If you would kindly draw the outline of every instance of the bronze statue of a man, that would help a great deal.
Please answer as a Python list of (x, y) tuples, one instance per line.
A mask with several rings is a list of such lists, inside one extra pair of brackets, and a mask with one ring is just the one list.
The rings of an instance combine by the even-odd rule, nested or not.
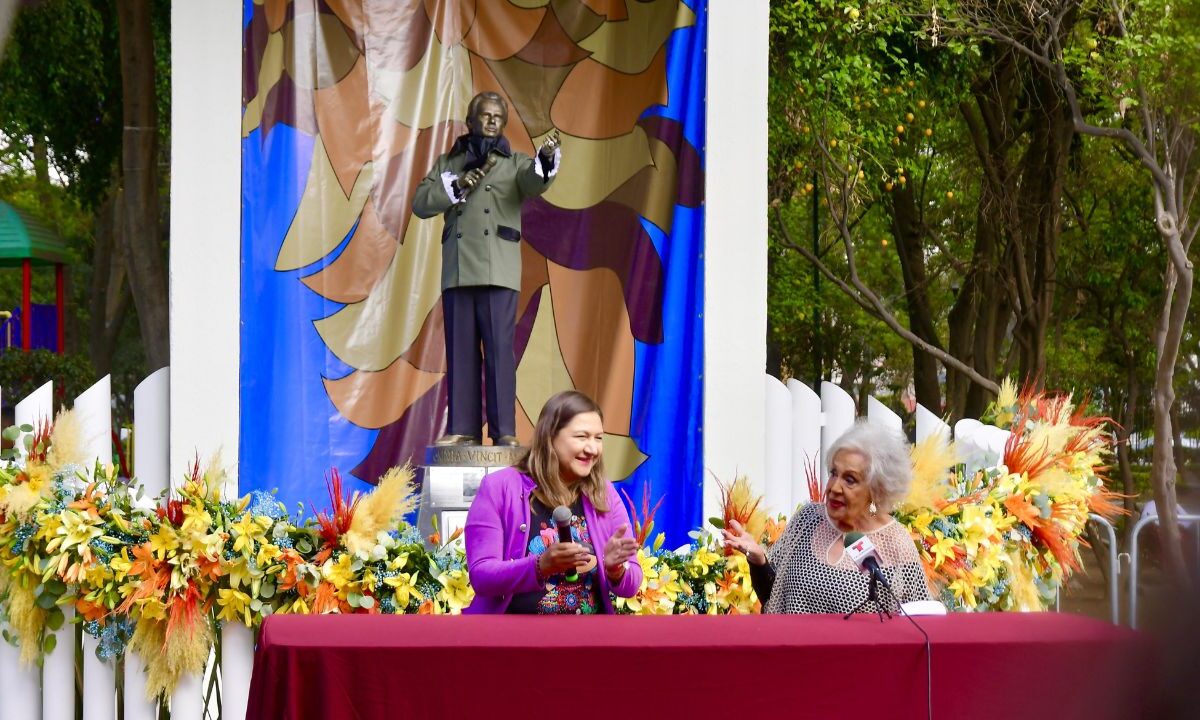
[(497, 93), (483, 92), (471, 99), (466, 120), (470, 133), (457, 138), (449, 152), (440, 156), (416, 190), (412, 210), (420, 218), (444, 215), (441, 282), (449, 390), (449, 415), (446, 434), (437, 441), (438, 445), (479, 444), (481, 436), (481, 369), (485, 374), (487, 427), (495, 445), (516, 446), (514, 333), (521, 278), (521, 206), (524, 199), (545, 193), (557, 173), (562, 156), (556, 131), (550, 133), (535, 158), (513, 151), (502, 134), (508, 118), (507, 104)]

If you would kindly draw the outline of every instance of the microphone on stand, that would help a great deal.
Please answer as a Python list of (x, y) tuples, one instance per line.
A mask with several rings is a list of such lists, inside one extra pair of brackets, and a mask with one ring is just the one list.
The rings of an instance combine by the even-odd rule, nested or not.
[(880, 567), (878, 552), (870, 538), (859, 532), (851, 532), (846, 534), (844, 541), (844, 550), (860, 571), (869, 573), (873, 581), (881, 582), (891, 591), (890, 586)]
[[(559, 541), (565, 543), (569, 543), (574, 542), (571, 532), (571, 526), (572, 514), (570, 509), (562, 505), (558, 505), (554, 510), (552, 516), (558, 533)], [(569, 582), (577, 582), (579, 578), (577, 570), (573, 568), (563, 577)]]

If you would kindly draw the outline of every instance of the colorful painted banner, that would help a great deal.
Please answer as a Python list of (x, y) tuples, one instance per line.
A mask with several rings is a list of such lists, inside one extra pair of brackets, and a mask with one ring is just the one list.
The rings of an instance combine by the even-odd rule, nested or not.
[(656, 525), (677, 543), (701, 520), (703, 384), (703, 176), (706, 4), (699, 0), (246, 0), (244, 19), (240, 474), (242, 490), (277, 488), (285, 502), (324, 501), (324, 470), (336, 466), (366, 489), (390, 466), (414, 459), (445, 429), (444, 347), (439, 284), (442, 218), (419, 220), (410, 211), (416, 184), (462, 132), (470, 97), (486, 89), (507, 98), (511, 114), (505, 133), (513, 148), (531, 155), (552, 128), (562, 134), (563, 166), (551, 190), (523, 206), (523, 279), (518, 308), (518, 436), (527, 441), (546, 398), (571, 387), (595, 397), (605, 412), (605, 460), (610, 477), (633, 496), (665, 497)]

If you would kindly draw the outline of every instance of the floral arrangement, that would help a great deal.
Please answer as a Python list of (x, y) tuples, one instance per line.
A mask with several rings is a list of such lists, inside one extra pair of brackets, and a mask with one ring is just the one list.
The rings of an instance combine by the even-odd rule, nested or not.
[(1089, 416), (1068, 397), (1029, 391), (1018, 393), (1013, 383), (1007, 381), (983, 419), (1011, 431), (1000, 464), (968, 474), (957, 463), (956, 447), (937, 435), (913, 447), (914, 485), (896, 515), (910, 529), (933, 586), (940, 592), (940, 598), (951, 610), (1045, 610), (1054, 599), (1057, 589), (1080, 564), (1079, 553), (1090, 512), (1111, 520), (1125, 511), (1114, 501), (1120, 497), (1105, 488), (1105, 463), (1111, 451), (1111, 439), (1104, 426), (1108, 419)]
[[(221, 497), (227, 479), (218, 457), (203, 469), (197, 461), (178, 490), (154, 500), (100, 465), (89, 475), (80, 463), (78, 423), (68, 410), (52, 426), (7, 428), (2, 437), (22, 445), (22, 462), (11, 449), (0, 455), (0, 619), (4, 640), (18, 644), (25, 662), (37, 662), (54, 648), (55, 632), (70, 618), (97, 640), (97, 655), (108, 660), (131, 650), (144, 658), (150, 696), (169, 695), (183, 674), (200, 672), (212, 648), (218, 622), (257, 626), (269, 615), (283, 613), (457, 614), (473, 600), (463, 553), (451, 538), (423, 538), (402, 519), (414, 506), (411, 468), (393, 468), (368, 495), (345, 498), (337, 470), (329, 474), (330, 509), (293, 519), (272, 495), (256, 491), (234, 502)], [(1079, 550), (1089, 512), (1112, 518), (1121, 511), (1104, 484), (1105, 461), (1111, 449), (1104, 418), (1089, 417), (1066, 397), (1017, 391), (1007, 382), (985, 418), (1011, 432), (1001, 463), (967, 475), (954, 445), (938, 435), (913, 447), (914, 487), (895, 515), (910, 530), (932, 584), (952, 610), (1045, 610), (1064, 579), (1079, 566)], [(614, 599), (622, 614), (741, 614), (760, 612), (744, 555), (726, 553), (711, 530), (695, 530), (690, 544), (674, 551), (664, 548), (665, 535), (653, 533), (655, 512), (645, 491), (639, 509), (629, 500), (644, 581), (635, 597)], [(723, 516), (709, 521), (716, 529), (736, 520), (769, 547), (784, 533), (786, 517), (768, 517), (745, 477), (720, 483)], [(806, 472), (811, 501), (820, 501), (823, 489), (815, 465)]]
[(414, 507), (411, 468), (391, 469), (370, 494), (345, 499), (336, 470), (329, 477), (331, 509), (294, 521), (272, 496), (258, 491), (233, 502), (221, 498), (226, 479), (218, 457), (203, 470), (197, 461), (180, 488), (158, 501), (142, 497), (140, 489), (98, 466), (90, 478), (78, 461), (78, 426), (71, 412), (63, 412), (52, 426), (5, 429), (4, 438), (17, 442), (24, 432), (24, 462), (18, 464), (10, 451), (0, 468), (0, 620), (5, 621), (4, 639), (19, 644), (24, 662), (37, 662), (54, 648), (55, 634), (69, 616), (97, 641), (97, 656), (109, 660), (131, 649), (145, 660), (149, 696), (169, 695), (184, 673), (200, 673), (212, 649), (216, 622), (237, 622), (253, 628), (274, 613), (458, 613), (473, 600), (462, 551), (449, 544), (432, 549), (401, 517)]

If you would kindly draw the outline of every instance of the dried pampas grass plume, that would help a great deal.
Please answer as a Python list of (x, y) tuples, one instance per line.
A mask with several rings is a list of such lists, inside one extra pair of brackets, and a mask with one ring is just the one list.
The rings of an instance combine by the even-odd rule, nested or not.
[(415, 507), (413, 479), (415, 474), (409, 464), (394, 467), (382, 476), (376, 488), (358, 502), (344, 540), (347, 549), (353, 553), (370, 551), (375, 545), (378, 534), (395, 528), (400, 519)]
[(78, 418), (73, 410), (61, 410), (56, 418), (50, 436), (50, 447), (46, 459), (46, 464), (55, 469), (70, 465), (85, 465), (82, 443), (83, 432)]
[(946, 499), (950, 493), (949, 477), (952, 470), (959, 462), (959, 454), (955, 443), (948, 441), (945, 432), (939, 432), (930, 435), (914, 445), (909, 453), (912, 463), (912, 482), (909, 493), (900, 505), (900, 509), (905, 512), (912, 512), (922, 508), (935, 508), (938, 501)]

